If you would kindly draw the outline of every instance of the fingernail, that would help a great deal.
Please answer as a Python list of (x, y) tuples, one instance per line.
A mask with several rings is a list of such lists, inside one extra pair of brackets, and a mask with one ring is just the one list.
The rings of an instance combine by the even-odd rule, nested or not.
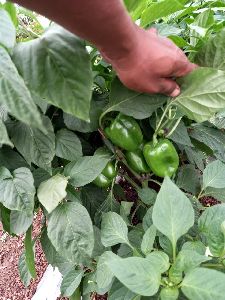
[(178, 87), (176, 87), (174, 91), (169, 95), (172, 97), (177, 97), (180, 93), (180, 88)]

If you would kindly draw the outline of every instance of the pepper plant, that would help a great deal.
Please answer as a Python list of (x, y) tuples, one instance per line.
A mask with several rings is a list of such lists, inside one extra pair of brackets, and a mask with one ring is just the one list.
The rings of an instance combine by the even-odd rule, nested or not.
[[(18, 263), (21, 279), (28, 288), (31, 280), (36, 277), (35, 262), (35, 244), (40, 241), (47, 260), (62, 273), (61, 295), (74, 299), (98, 299), (98, 295), (105, 295), (105, 299), (114, 300), (122, 299), (131, 300), (158, 299), (223, 300), (225, 292), (225, 68), (224, 60), (225, 44), (225, 1), (146, 1), (124, 0), (133, 20), (145, 28), (155, 26), (161, 35), (166, 36), (183, 49), (191, 61), (200, 66), (187, 76), (178, 80), (182, 91), (178, 97), (172, 99), (165, 96), (135, 93), (123, 86), (110, 66), (102, 58), (96, 49), (54, 23), (45, 31), (34, 14), (8, 3), (1, 6), (0, 13), (0, 170), (0, 215), (4, 230), (12, 235), (25, 234), (24, 250)], [(41, 232), (37, 237), (32, 238), (32, 225), (35, 214), (41, 211), (43, 217)]]

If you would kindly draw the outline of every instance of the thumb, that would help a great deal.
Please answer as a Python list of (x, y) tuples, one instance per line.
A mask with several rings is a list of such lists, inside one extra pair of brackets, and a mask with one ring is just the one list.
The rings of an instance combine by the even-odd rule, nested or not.
[(171, 97), (177, 97), (180, 93), (180, 88), (176, 82), (171, 79), (167, 79), (163, 78), (161, 79), (160, 80), (160, 93), (164, 94)]

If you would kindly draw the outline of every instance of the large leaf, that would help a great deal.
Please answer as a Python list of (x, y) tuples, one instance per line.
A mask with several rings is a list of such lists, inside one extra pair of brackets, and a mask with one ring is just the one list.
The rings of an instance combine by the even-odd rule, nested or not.
[(214, 23), (214, 14), (212, 10), (208, 9), (198, 15), (194, 21), (194, 22), (189, 25), (191, 29), (190, 33), (191, 37), (190, 38), (190, 43), (192, 46), (196, 46), (196, 45), (199, 41), (199, 39), (204, 38), (208, 30)]
[(151, 3), (148, 7), (143, 13), (141, 19), (141, 25), (144, 27), (149, 24), (158, 19), (169, 15), (175, 12), (183, 9), (185, 4), (188, 1), (186, 0), (180, 0), (172, 1), (172, 2), (169, 0), (165, 0), (155, 3)]
[(207, 165), (207, 166), (203, 173), (203, 188), (206, 189), (207, 187), (220, 188), (225, 188), (225, 184), (224, 180), (225, 176), (225, 164), (219, 161), (214, 161)]
[(42, 205), (45, 207), (49, 214), (50, 213), (51, 213), (66, 196), (66, 189), (68, 181), (63, 175), (59, 174), (57, 174), (46, 181), (42, 182), (39, 187), (37, 192), (37, 196)]
[(60, 289), (61, 291), (61, 295), (64, 296), (69, 297), (73, 295), (73, 294), (80, 284), (84, 272), (83, 270), (79, 270), (73, 269), (67, 273), (63, 278)]
[(11, 232), (12, 232), (18, 235), (24, 234), (28, 229), (31, 225), (33, 220), (33, 213), (31, 213), (28, 215), (23, 211), (11, 211), (10, 218), (10, 226)]
[(208, 68), (198, 68), (188, 75), (181, 80), (181, 94), (172, 102), (179, 107), (188, 118), (193, 120), (197, 122), (202, 122), (208, 120), (217, 112), (224, 108), (225, 108), (225, 73), (219, 70)]
[(105, 251), (100, 257), (98, 261), (96, 273), (96, 280), (99, 290), (100, 288), (103, 292), (103, 293), (107, 292), (113, 281), (114, 276), (107, 264), (109, 260), (113, 259), (117, 257), (115, 254), (110, 251)]
[(26, 161), (15, 151), (8, 147), (3, 146), (0, 150), (0, 165), (5, 167), (11, 171), (21, 167), (28, 167), (28, 165)]
[(109, 292), (108, 300), (140, 300), (140, 296), (137, 295), (132, 292), (123, 285), (117, 280), (115, 280)]
[(223, 300), (225, 292), (225, 284), (224, 286), (225, 278), (225, 274), (217, 271), (203, 268), (196, 268), (187, 274), (184, 279), (181, 285), (182, 290), (184, 294), (189, 298), (187, 299), (196, 300)]
[(179, 284), (182, 280), (183, 276), (183, 272), (186, 273), (192, 269), (193, 269), (199, 266), (200, 264), (209, 260), (211, 260), (212, 259), (204, 255), (201, 255), (195, 251), (187, 250), (183, 250), (181, 251), (180, 251), (176, 259), (176, 260), (172, 266), (169, 271), (169, 276), (172, 281), (176, 284)]
[(115, 245), (120, 243), (124, 243), (129, 245), (128, 234), (128, 230), (127, 226), (125, 222), (122, 218), (121, 216), (114, 212), (109, 212), (105, 214), (104, 214), (102, 218), (101, 233), (101, 240), (104, 246), (107, 247)]
[(0, 81), (1, 91), (0, 104), (3, 104), (6, 108), (8, 112), (23, 122), (33, 126), (40, 127), (43, 129), (39, 113), (36, 106), (33, 101), (32, 97), (23, 80), (20, 76), (8, 53), (4, 48), (0, 47)]
[(77, 202), (69, 203), (69, 202), (58, 206), (51, 214), (49, 218), (48, 227), (48, 235), (53, 245), (60, 254), (76, 263), (82, 262), (86, 257), (90, 257), (92, 253), (94, 245), (94, 237), (92, 223), (88, 213), (86, 209), (82, 205)]
[(193, 128), (190, 133), (190, 136), (198, 141), (202, 142), (210, 148), (217, 159), (218, 159), (225, 162), (225, 138), (224, 133), (214, 128), (209, 128), (200, 124), (198, 125), (193, 127)]
[(199, 227), (200, 232), (201, 232), (206, 236), (209, 247), (211, 252), (214, 256), (219, 256), (217, 257), (224, 255), (224, 251), (225, 239), (224, 234), (223, 234), (221, 229), (221, 225), (225, 219), (225, 204), (220, 204), (206, 209), (199, 219), (198, 221)]
[(48, 102), (63, 109), (66, 112), (72, 114), (81, 119), (85, 120), (89, 120), (89, 111), (91, 98), (92, 76), (88, 53), (86, 52), (85, 45), (80, 39), (64, 29), (56, 25), (51, 27), (40, 38), (27, 42), (18, 44), (14, 51), (13, 59), (19, 71), (29, 88), (33, 90)]
[(147, 255), (147, 258), (150, 263), (151, 261), (152, 266), (155, 266), (155, 268), (158, 272), (162, 273), (166, 272), (169, 268), (170, 267), (169, 258), (167, 254), (162, 251), (154, 251)]
[(28, 269), (26, 262), (25, 251), (23, 251), (19, 259), (18, 266), (20, 276), (21, 280), (25, 286), (26, 287), (28, 287), (32, 278), (32, 277)]
[(19, 151), (30, 165), (32, 162), (41, 168), (46, 169), (44, 170), (50, 171), (51, 167), (51, 162), (55, 154), (55, 137), (53, 127), (51, 122), (49, 118), (45, 116), (42, 116), (43, 123), (47, 132), (47, 135), (38, 129), (31, 127), (20, 122), (16, 122), (10, 125), (10, 134), (13, 142), (18, 151)]
[(154, 225), (153, 225), (148, 228), (143, 237), (142, 243), (141, 244), (141, 248), (142, 252), (146, 255), (152, 251), (153, 250), (153, 246), (156, 236), (156, 229)]
[(0, 120), (0, 144), (5, 144), (10, 146), (13, 147), (13, 145), (8, 136), (8, 135), (5, 125), (1, 119)]
[(29, 169), (25, 168), (19, 168), (11, 173), (6, 168), (2, 167), (0, 169), (0, 202), (6, 207), (12, 210), (24, 211), (29, 213), (33, 210), (34, 204), (34, 197), (35, 193), (34, 182), (32, 174)]
[(158, 108), (163, 105), (163, 103), (167, 100), (167, 96), (157, 95), (151, 95), (138, 93), (128, 89), (116, 78), (112, 84), (110, 96), (110, 100), (109, 104), (103, 114), (104, 115), (112, 111), (118, 111), (133, 117), (137, 119), (144, 119), (152, 115), (153, 112)]
[(159, 231), (168, 237), (174, 247), (175, 247), (177, 240), (184, 234), (193, 226), (194, 222), (194, 211), (191, 204), (189, 200), (184, 193), (180, 191), (176, 185), (167, 177), (166, 177), (163, 183), (153, 208), (153, 214), (152, 216), (154, 224)]
[(14, 46), (16, 39), (16, 31), (13, 23), (7, 11), (3, 9), (0, 9), (0, 25), (1, 23), (0, 32), (0, 44), (9, 49), (12, 49)]
[(93, 156), (86, 156), (81, 158), (76, 161), (67, 164), (64, 170), (64, 174), (70, 178), (70, 181), (74, 187), (78, 187), (83, 186), (93, 181), (102, 171), (110, 160), (110, 154), (106, 153), (97, 153)]
[(56, 137), (56, 156), (66, 159), (70, 161), (75, 160), (82, 156), (82, 146), (80, 141), (78, 137), (72, 132), (66, 129), (62, 129), (57, 132)]
[(210, 67), (217, 69), (224, 70), (225, 70), (225, 60), (224, 56), (225, 42), (225, 29), (222, 30), (215, 35), (213, 36), (206, 42), (205, 43), (201, 49), (197, 54), (195, 58), (196, 63), (201, 66)]
[(140, 295), (147, 296), (151, 296), (157, 293), (160, 283), (160, 273), (157, 267), (153, 266), (151, 262), (144, 258), (132, 257), (122, 259), (118, 257), (117, 259), (109, 260), (108, 265), (115, 277), (116, 277), (129, 289), (135, 293)]
[(179, 170), (178, 176), (177, 179), (176, 184), (179, 188), (191, 193), (195, 195), (199, 192), (200, 192), (200, 181), (198, 172), (195, 167), (196, 166), (190, 165), (183, 165)]
[(181, 121), (176, 129), (169, 138), (170, 139), (176, 143), (186, 146), (190, 146), (191, 147), (193, 146), (189, 136), (188, 133), (187, 129), (183, 122)]
[(28, 269), (32, 277), (32, 278), (36, 278), (37, 274), (36, 275), (35, 262), (35, 256), (33, 248), (32, 233), (32, 226), (31, 226), (26, 233), (25, 240), (24, 239), (25, 251), (25, 259), (27, 266)]

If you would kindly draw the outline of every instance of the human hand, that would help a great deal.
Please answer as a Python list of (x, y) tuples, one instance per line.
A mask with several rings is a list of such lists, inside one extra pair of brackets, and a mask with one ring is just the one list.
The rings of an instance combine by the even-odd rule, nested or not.
[(176, 46), (173, 42), (166, 38), (158, 36), (157, 30), (153, 28), (147, 31), (137, 27), (136, 42), (136, 46), (125, 56), (121, 57), (116, 60), (111, 60), (107, 58), (112, 65), (123, 84), (133, 90), (146, 93), (161, 93), (173, 97), (180, 95), (180, 86), (176, 83), (175, 78), (184, 76), (197, 67), (195, 64), (190, 63), (183, 51)]

